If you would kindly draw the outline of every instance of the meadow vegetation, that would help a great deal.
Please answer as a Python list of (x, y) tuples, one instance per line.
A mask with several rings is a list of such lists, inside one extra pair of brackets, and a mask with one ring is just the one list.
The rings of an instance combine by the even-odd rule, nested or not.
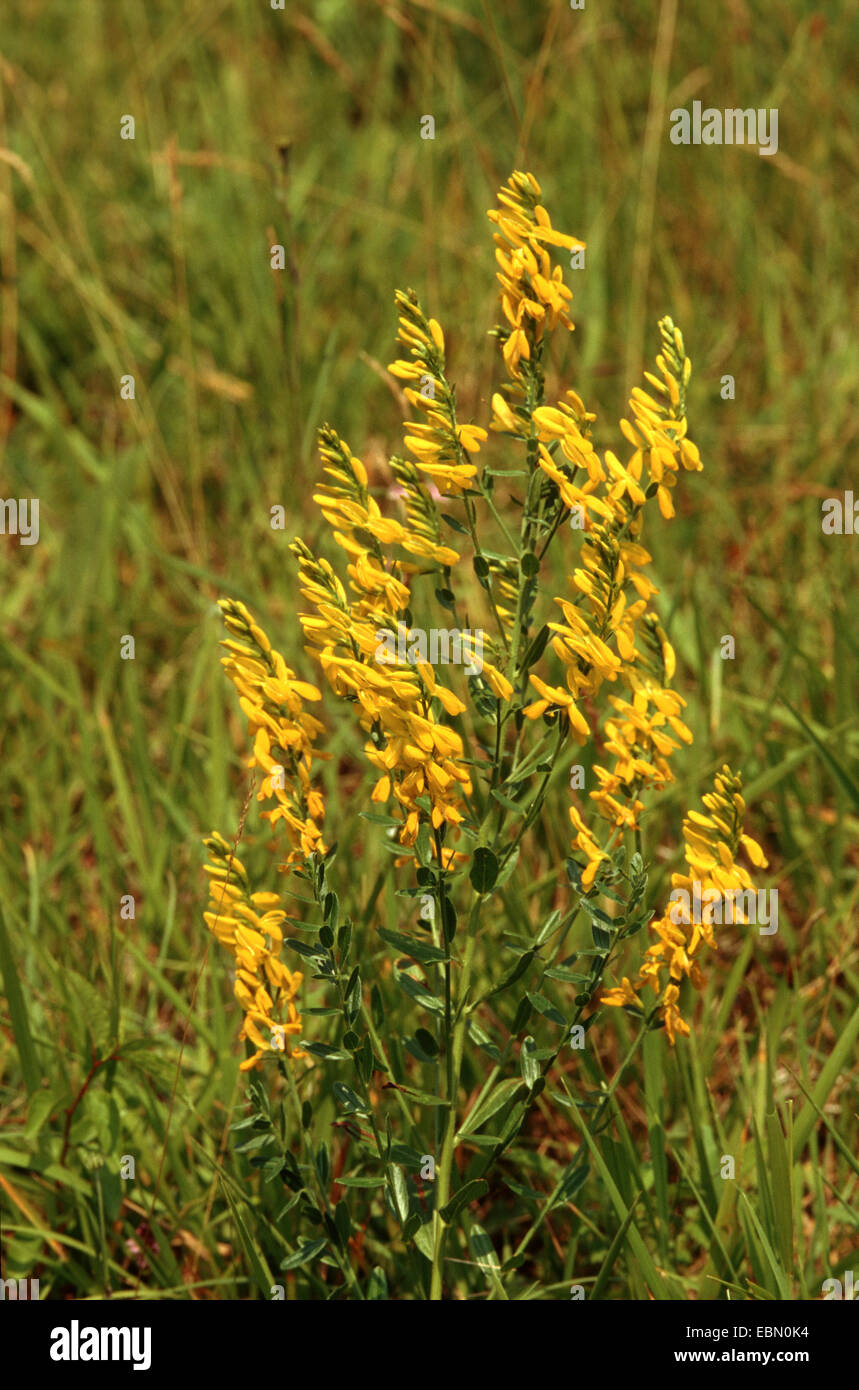
[[(681, 821), (725, 763), (742, 772), (747, 828), (769, 861), (754, 881), (779, 890), (778, 933), (723, 928), (700, 995), (688, 991), (689, 1038), (653, 1033), (634, 1051), (634, 1021), (619, 1008), (556, 1068), (558, 1102), (538, 1096), (491, 1192), (474, 1206), (478, 1235), (446, 1285), (451, 1296), (562, 1299), (577, 1282), (591, 1298), (810, 1298), (857, 1263), (858, 815), (856, 536), (823, 534), (821, 504), (855, 486), (857, 348), (857, 15), (802, 1), (695, 8), (628, 0), (572, 12), (565, 1), (312, 0), (281, 13), (239, 0), (14, 1), (0, 28), (0, 496), (41, 499), (39, 543), (0, 542), (4, 805), (0, 857), (0, 1149), (5, 1277), (39, 1274), (43, 1297), (260, 1298), (281, 1278), (288, 1298), (323, 1298), (351, 1288), (336, 1266), (300, 1260), (280, 1184), (260, 1181), (231, 1126), (248, 1117), (230, 969), (205, 929), (202, 835), (248, 826), (241, 857), (256, 883), (273, 865), (248, 788), (246, 731), (219, 666), (222, 595), (247, 605), (302, 680), (317, 680), (300, 627), (295, 537), (333, 559), (334, 549), (311, 495), (322, 477), (316, 432), (329, 419), (361, 458), (383, 505), (401, 429), (402, 386), (385, 371), (396, 355), (394, 289), (408, 285), (441, 324), (460, 418), (485, 421), (499, 378), (495, 268), (486, 210), (513, 169), (534, 170), (555, 224), (587, 243), (585, 269), (567, 272), (576, 332), (555, 337), (545, 373), (549, 400), (573, 386), (596, 416), (594, 446), (614, 449), (629, 393), (653, 362), (657, 321), (670, 313), (695, 364), (686, 405), (705, 471), (683, 473), (670, 525), (650, 525), (645, 541), (694, 741), (680, 752), (645, 821), (650, 898), (663, 903), (682, 856)], [(405, 900), (378, 827), (362, 818), (374, 783), (358, 728), (326, 690), (321, 792), (336, 812), (337, 868), (349, 884), (353, 961), (381, 962), (378, 928), (403, 930)], [(511, 929), (524, 936), (573, 902), (556, 873), (570, 851), (570, 824), (562, 811), (544, 816), (501, 896)], [(349, 1248), (363, 1297), (424, 1298), (430, 1262), (402, 1252), (398, 1218), (380, 1200)], [(715, 106), (779, 108), (779, 152), (671, 145), (668, 113), (699, 98)], [(325, 1145), (333, 1182), (346, 1171), (350, 1139), (329, 1093), (314, 1106), (312, 1142)], [(616, 1078), (597, 1140), (586, 1140), (582, 1094)], [(415, 1026), (408, 996), (392, 992), (386, 1032), (404, 1038)], [(590, 1150), (589, 1178), (571, 1193), (562, 1182), (581, 1144)], [(559, 545), (546, 593), (563, 591), (566, 551)], [(483, 1074), (465, 1064), (462, 1104), (478, 1097)], [(490, 990), (503, 954), (473, 982)], [(435, 139), (420, 139), (423, 114), (435, 116)], [(724, 1154), (736, 1158), (736, 1179), (719, 1176)], [(285, 247), (285, 270), (271, 270), (273, 244)], [(135, 116), (135, 140), (119, 138), (125, 114)], [(590, 936), (582, 915), (572, 945)]]

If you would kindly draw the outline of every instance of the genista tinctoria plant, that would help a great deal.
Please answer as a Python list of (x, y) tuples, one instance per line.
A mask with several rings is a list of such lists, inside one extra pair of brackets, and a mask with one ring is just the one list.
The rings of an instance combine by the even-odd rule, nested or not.
[[(686, 429), (686, 392), (691, 370), (680, 331), (667, 316), (660, 321), (657, 361), (620, 424), (624, 457), (592, 444), (594, 418), (575, 391), (547, 402), (543, 379), (550, 335), (571, 330), (571, 292), (553, 255), (583, 244), (553, 227), (534, 177), (516, 171), (491, 209), (502, 321), (494, 330), (506, 379), (492, 399), (490, 430), (459, 419), (442, 332), (411, 291), (396, 293), (400, 355), (390, 368), (412, 409), (381, 508), (361, 461), (330, 426), (319, 431), (323, 473), (314, 498), (344, 559), (339, 568), (295, 540), (305, 647), (361, 732), (373, 783), (363, 815), (390, 851), (403, 917), (379, 923), (349, 896), (356, 883), (353, 864), (339, 872), (316, 776), (326, 729), (312, 712), (321, 691), (297, 677), (243, 603), (223, 599), (225, 667), (248, 723), (257, 800), (279, 841), (283, 891), (252, 884), (234, 843), (210, 835), (208, 927), (233, 956), (253, 1113), (237, 1125), (251, 1163), (289, 1198), (275, 1219), (286, 1272), (301, 1267), (316, 1296), (370, 1297), (516, 1296), (523, 1251), (548, 1210), (571, 1201), (589, 1174), (584, 1142), (504, 1264), (493, 1240), (492, 1196), (517, 1182), (508, 1153), (547, 1083), (568, 1087), (555, 1063), (582, 1055), (587, 1033), (619, 1006), (635, 1017), (641, 1034), (663, 1027), (670, 1043), (690, 1029), (679, 1008), (682, 982), (701, 987), (704, 948), (715, 949), (714, 922), (746, 920), (730, 891), (752, 887), (738, 852), (765, 866), (760, 848), (744, 833), (740, 778), (725, 767), (683, 826), (688, 874), (673, 876), (674, 888), (704, 885), (702, 921), (676, 903), (653, 915), (640, 829), (648, 798), (672, 781), (672, 759), (691, 740), (681, 695), (672, 689), (676, 657), (658, 618), (642, 535), (648, 510), (670, 523), (678, 480), (703, 465)], [(537, 920), (508, 917), (505, 892), (526, 837), (540, 837), (543, 810), (561, 794), (570, 820), (568, 855), (530, 897)], [(569, 576), (564, 591), (547, 600), (539, 580), (552, 545), (561, 550)], [(592, 1135), (605, 1126), (611, 1087), (579, 1093)], [(586, 787), (569, 776), (570, 752), (589, 744), (600, 750)], [(504, 516), (494, 488), (502, 476), (515, 488)], [(327, 1103), (327, 1142), (314, 1136), (314, 1115)], [(568, 938), (585, 924), (590, 936), (574, 951)], [(556, 906), (540, 921), (547, 887)], [(486, 630), (469, 626), (475, 610), (484, 615)], [(332, 1178), (332, 1137), (340, 1166)], [(287, 949), (304, 971), (286, 966)]]

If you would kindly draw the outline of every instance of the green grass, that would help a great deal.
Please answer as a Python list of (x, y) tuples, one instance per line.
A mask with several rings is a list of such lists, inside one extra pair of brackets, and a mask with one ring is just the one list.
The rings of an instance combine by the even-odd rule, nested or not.
[[(823, 1280), (855, 1265), (857, 1226), (857, 641), (850, 613), (859, 575), (859, 537), (822, 535), (820, 501), (854, 488), (857, 432), (856, 99), (847, 56), (859, 38), (855, 13), (785, 0), (733, 9), (623, 3), (571, 12), (565, 3), (314, 0), (282, 15), (261, 4), (18, 0), (0, 34), (0, 492), (41, 498), (39, 545), (0, 545), (4, 808), (0, 853), (0, 1127), (5, 1277), (39, 1273), (43, 1296), (259, 1297), (297, 1243), (274, 1235), (269, 1219), (283, 1200), (256, 1184), (227, 1129), (245, 1114), (236, 1018), (224, 960), (207, 946), (200, 834), (237, 827), (245, 794), (242, 727), (217, 661), (217, 594), (243, 598), (304, 672), (289, 537), (317, 542), (315, 427), (330, 419), (381, 484), (401, 415), (383, 368), (394, 357), (393, 289), (410, 284), (444, 327), (463, 417), (484, 419), (496, 375), (492, 244), (485, 210), (512, 167), (533, 170), (557, 225), (587, 240), (586, 270), (573, 275), (575, 334), (555, 363), (549, 393), (572, 384), (599, 415), (598, 444), (612, 446), (628, 390), (652, 357), (661, 313), (681, 323), (694, 368), (688, 414), (706, 471), (683, 478), (676, 521), (646, 533), (695, 741), (645, 829), (657, 898), (677, 863), (681, 815), (722, 761), (744, 771), (751, 833), (764, 844), (780, 899), (779, 935), (726, 940), (710, 967), (689, 1043), (650, 1038), (621, 1074), (583, 1188), (541, 1216), (580, 1142), (583, 1091), (613, 1073), (634, 1039), (623, 1014), (542, 1098), (503, 1167), (525, 1194), (498, 1185), (478, 1219), (503, 1262), (536, 1223), (522, 1267), (502, 1280), (509, 1297), (568, 1298), (571, 1282), (603, 1298), (819, 1297)], [(358, 813), (367, 779), (354, 729), (329, 700), (326, 787), (361, 917), (356, 957), (382, 961), (375, 929), (401, 920), (388, 858)], [(668, 112), (697, 98), (713, 106), (779, 107), (779, 154), (669, 144)], [(565, 851), (569, 829), (558, 820), (505, 894), (510, 919), (531, 932), (554, 903), (547, 888), (527, 891)], [(390, 1297), (412, 1297), (425, 1270), (390, 1284), (395, 1222), (380, 1211), (366, 1229), (366, 1270), (388, 1268)], [(289, 1275), (288, 1296), (325, 1297), (318, 1266)], [(342, 1146), (329, 1100), (315, 1110), (314, 1140)], [(462, 1276), (468, 1296), (498, 1296), (496, 1276), (473, 1268)], [(269, 270), (271, 243), (288, 247), (288, 272)], [(269, 507), (287, 505), (288, 532), (270, 530)], [(397, 1035), (411, 1027), (402, 999), (387, 1025)], [(418, 138), (422, 114), (435, 115), (436, 140)], [(135, 375), (136, 400), (120, 400), (119, 378)], [(136, 116), (136, 140), (118, 138), (123, 114)], [(736, 1181), (718, 1177), (723, 1154), (736, 1157)], [(465, 1090), (475, 1099), (483, 1076), (467, 1064)], [(135, 636), (136, 661), (120, 661), (122, 635)], [(118, 1177), (121, 1154), (136, 1159), (134, 1182)], [(153, 1202), (154, 1247), (138, 1263)], [(719, 640), (734, 635), (736, 660), (720, 661)], [(120, 919), (122, 895), (135, 895), (135, 920)], [(735, 376), (736, 400), (719, 397), (724, 374)], [(261, 840), (248, 862), (268, 864)]]

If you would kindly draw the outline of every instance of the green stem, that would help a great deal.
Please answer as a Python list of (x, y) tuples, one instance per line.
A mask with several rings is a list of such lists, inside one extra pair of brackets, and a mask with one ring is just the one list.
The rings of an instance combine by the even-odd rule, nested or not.
[[(301, 1120), (301, 1105), (291, 1064), (279, 1059), (279, 1068), (288, 1083), (294, 1105), (297, 1124), (301, 1137), (305, 1160), (311, 1173), (311, 1184), (315, 1193), (317, 1210), (333, 1224), (333, 1215), (329, 1200), (320, 1180), (309, 1138)], [(364, 1294), (351, 1264), (341, 1249), (338, 1241), (331, 1237), (326, 1228), (331, 1249), (347, 1284), (351, 1286), (359, 1300), (364, 1301)]]
[(444, 1138), (436, 1186), (436, 1198), (434, 1218), (434, 1235), (430, 1301), (440, 1301), (442, 1297), (444, 1252), (447, 1228), (440, 1213), (449, 1200), (457, 1127), (456, 1107), (468, 1014), (466, 1003), (471, 976), (482, 897), (477, 896), (472, 907), (468, 925), (468, 934), (458, 995), (458, 1002), (452, 1040), (449, 1031), (448, 997), (445, 1012), (446, 1044), (448, 1058), (446, 1099), (448, 1103)]
[[(468, 495), (464, 493), (463, 498), (467, 523), (474, 550), (476, 556), (484, 559), (476, 527), (476, 516), (473, 502)], [(498, 630), (507, 653), (510, 647), (505, 628), (497, 608), (496, 602), (492, 589), (492, 582), (491, 573), (486, 576), (486, 592)]]

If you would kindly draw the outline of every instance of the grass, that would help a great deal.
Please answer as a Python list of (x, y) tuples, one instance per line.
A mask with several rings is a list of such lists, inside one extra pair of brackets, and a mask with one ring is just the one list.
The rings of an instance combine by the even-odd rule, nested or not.
[[(393, 357), (393, 288), (411, 284), (445, 328), (463, 417), (475, 418), (493, 390), (494, 346), (474, 325), (494, 321), (491, 243), (484, 210), (513, 166), (540, 177), (555, 224), (587, 240), (586, 269), (574, 276), (576, 332), (549, 386), (576, 385), (610, 444), (629, 389), (654, 351), (656, 318), (668, 311), (682, 327), (694, 366), (689, 412), (706, 471), (686, 479), (675, 522), (647, 534), (695, 742), (645, 830), (657, 896), (677, 862), (680, 816), (722, 761), (744, 770), (751, 832), (764, 843), (781, 909), (777, 936), (724, 941), (685, 1045), (650, 1037), (621, 1073), (586, 1184), (568, 1201), (547, 1204), (582, 1138), (581, 1097), (619, 1064), (634, 1042), (622, 1015), (584, 1062), (565, 1067), (504, 1162), (508, 1178), (479, 1209), (464, 1292), (499, 1296), (480, 1230), (504, 1262), (528, 1236), (523, 1264), (503, 1277), (508, 1297), (567, 1298), (571, 1282), (602, 1298), (820, 1297), (822, 1281), (854, 1266), (857, 1222), (857, 644), (849, 603), (857, 585), (857, 538), (821, 534), (821, 500), (848, 490), (857, 438), (856, 98), (849, 71), (859, 18), (802, 1), (696, 11), (633, 1), (572, 12), (561, 0), (545, 5), (317, 0), (284, 14), (245, 4), (18, 0), (0, 44), (0, 475), (4, 497), (40, 497), (41, 541), (29, 549), (6, 536), (0, 549), (4, 804), (0, 857), (0, 1125), (6, 1277), (39, 1273), (43, 1297), (260, 1297), (293, 1247), (270, 1229), (276, 1196), (252, 1182), (228, 1130), (245, 1112), (225, 962), (206, 949), (200, 834), (237, 825), (245, 796), (240, 725), (217, 663), (217, 594), (243, 598), (302, 667), (289, 539), (297, 531), (316, 544), (314, 428), (330, 418), (381, 484), (401, 412), (383, 367)], [(328, 703), (327, 794), (343, 808), (338, 834), (362, 911), (356, 958), (383, 959), (374, 928), (400, 920), (387, 858), (359, 815), (366, 778), (355, 733)], [(780, 108), (779, 152), (670, 145), (667, 113), (690, 102)], [(566, 850), (567, 827), (549, 821), (506, 908), (530, 932), (554, 902), (538, 880)], [(365, 1230), (361, 1272), (388, 1268), (393, 1229), (383, 1211)], [(287, 1276), (287, 1296), (324, 1297), (334, 1273), (305, 1265)], [(338, 1174), (347, 1156), (328, 1101), (314, 1115)], [(389, 1296), (410, 1297), (425, 1273), (418, 1267)], [(287, 506), (287, 532), (270, 530), (269, 507)], [(271, 244), (287, 247), (287, 271), (269, 269)], [(466, 1064), (464, 1090), (475, 1099), (483, 1076)], [(422, 114), (435, 115), (436, 140), (419, 139)], [(136, 140), (120, 140), (120, 117), (135, 115)], [(736, 1158), (736, 1181), (719, 1178), (723, 1154)], [(402, 999), (388, 1023), (396, 1033), (410, 1017)], [(735, 660), (718, 657), (722, 635), (735, 636)], [(119, 659), (123, 635), (135, 636), (135, 661)], [(135, 400), (120, 399), (122, 375), (135, 376)], [(121, 1156), (131, 1154), (136, 1179), (119, 1178)]]

